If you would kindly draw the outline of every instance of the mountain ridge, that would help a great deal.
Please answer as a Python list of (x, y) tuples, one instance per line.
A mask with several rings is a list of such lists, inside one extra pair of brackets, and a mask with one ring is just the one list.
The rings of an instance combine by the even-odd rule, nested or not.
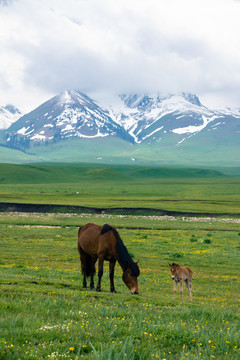
[[(2, 145), (11, 149), (18, 149), (28, 154), (37, 154), (47, 160), (61, 161), (60, 150), (66, 162), (71, 159), (71, 153), (75, 155), (73, 161), (77, 161), (75, 157), (84, 155), (91, 161), (112, 161), (127, 158), (133, 161), (137, 160), (151, 161), (155, 162), (173, 158), (176, 164), (183, 157), (187, 162), (187, 158), (204, 163), (209, 155), (220, 164), (222, 159), (225, 164), (230, 160), (234, 166), (239, 162), (237, 153), (239, 149), (240, 119), (240, 113), (227, 109), (223, 111), (209, 109), (202, 104), (197, 96), (189, 93), (173, 94), (162, 96), (155, 94), (123, 94), (105, 102), (100, 98), (86, 95), (78, 91), (67, 90), (58, 94), (29, 113), (22, 116), (1, 133)], [(69, 153), (65, 154), (62, 149), (67, 147)], [(59, 144), (58, 148), (54, 144)], [(66, 142), (61, 145), (62, 141)]]
[(118, 110), (110, 104), (108, 108), (86, 95), (80, 92), (67, 90), (59, 94), (42, 104), (38, 107), (15, 122), (7, 129), (8, 137), (7, 141), (11, 140), (12, 136), (17, 135), (24, 137), (32, 141), (50, 141), (73, 136), (88, 138), (110, 136), (119, 136), (127, 141), (139, 143), (149, 138), (153, 140), (159, 140), (160, 136), (156, 139), (156, 133), (161, 136), (167, 133), (175, 133), (179, 135), (195, 133), (200, 131), (206, 127), (213, 120), (226, 118), (227, 116), (240, 118), (240, 114), (235, 114), (230, 111), (226, 112), (222, 112), (208, 109), (202, 105), (199, 99), (196, 95), (185, 93), (178, 95), (171, 94), (165, 97), (142, 94), (143, 95), (119, 95), (119, 98), (122, 102), (122, 107)]

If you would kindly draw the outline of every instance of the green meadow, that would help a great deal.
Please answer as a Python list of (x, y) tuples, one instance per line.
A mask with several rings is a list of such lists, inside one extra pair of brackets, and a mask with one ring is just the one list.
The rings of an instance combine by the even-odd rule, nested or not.
[(0, 177), (0, 202), (7, 202), (41, 204), (49, 204), (81, 206), (100, 208), (128, 208), (137, 209), (141, 208), (160, 209), (167, 211), (191, 212), (200, 213), (215, 213), (240, 214), (240, 176), (227, 176), (221, 171), (197, 168), (155, 167), (125, 166), (103, 165), (105, 166), (93, 165), (40, 164), (23, 165), (1, 164)]
[[(1, 284), (0, 359), (7, 359), (165, 359), (169, 360), (176, 359), (238, 359), (240, 355), (239, 280), (240, 262), (240, 224), (233, 220), (224, 221), (219, 219), (214, 222), (207, 221), (167, 220), (163, 218), (149, 217), (102, 215), (93, 217), (89, 214), (76, 215), (66, 214), (23, 214), (1, 213), (0, 218), (1, 239), (0, 280)], [(140, 295), (131, 295), (121, 278), (122, 273), (119, 265), (116, 266), (115, 282), (117, 294), (110, 293), (108, 273), (108, 265), (105, 264), (101, 293), (82, 288), (82, 278), (76, 243), (78, 226), (92, 220), (100, 224), (107, 222), (116, 225), (123, 240), (134, 260), (138, 260), (141, 273), (139, 279)], [(173, 283), (170, 276), (168, 262), (178, 262), (182, 265), (190, 266), (194, 272), (193, 289), (193, 301), (191, 304), (185, 287), (183, 302), (178, 289), (177, 298), (173, 300)]]
[[(115, 207), (121, 209), (106, 215), (104, 211), (99, 213), (67, 212), (36, 213), (0, 212), (0, 360), (61, 359), (121, 360), (125, 359), (142, 360), (157, 359), (166, 360), (201, 359), (234, 360), (240, 358), (240, 291), (240, 261), (240, 197), (239, 176), (226, 176), (227, 171), (195, 168), (155, 167), (70, 164), (34, 164), (24, 165), (0, 164), (0, 203), (50, 204), (110, 209)], [(108, 223), (117, 228), (133, 259), (139, 262), (140, 271), (139, 282), (140, 295), (132, 295), (123, 282), (121, 268), (117, 264), (115, 276), (116, 294), (111, 294), (107, 263), (105, 263), (101, 294), (82, 287), (82, 280), (77, 244), (78, 227), (88, 222)], [(193, 302), (189, 301), (188, 291), (185, 287), (183, 302), (178, 287), (177, 298), (173, 299), (173, 284), (168, 265), (172, 261), (193, 269)], [(154, 209), (182, 212), (182, 216), (156, 216)], [(205, 213), (227, 215), (206, 217)], [(196, 217), (187, 217), (186, 212), (196, 213)], [(154, 212), (150, 215), (148, 209)]]

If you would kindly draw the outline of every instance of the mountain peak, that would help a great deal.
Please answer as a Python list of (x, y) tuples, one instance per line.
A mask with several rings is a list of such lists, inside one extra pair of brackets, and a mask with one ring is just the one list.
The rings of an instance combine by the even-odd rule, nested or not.
[(22, 115), (20, 110), (14, 106), (10, 104), (8, 104), (8, 105), (0, 107), (0, 129), (7, 129), (10, 125), (18, 120), (21, 115)]
[(132, 108), (146, 108), (144, 109), (151, 107), (161, 107), (165, 102), (171, 103), (175, 102), (176, 103), (180, 103), (184, 101), (188, 103), (193, 105), (202, 107), (203, 106), (200, 101), (198, 97), (194, 94), (192, 94), (187, 92), (183, 92), (179, 94), (174, 94), (170, 93), (166, 95), (156, 94), (132, 94), (128, 95), (124, 94), (120, 95), (121, 100), (122, 100), (127, 107)]
[(12, 104), (8, 104), (4, 107), (2, 107), (11, 113), (14, 114), (21, 115), (21, 111), (13, 105)]
[(111, 118), (108, 111), (102, 108), (94, 102), (91, 98), (84, 94), (76, 91), (71, 91), (67, 90), (59, 94), (47, 101), (31, 112), (21, 118), (9, 128), (6, 136), (8, 143), (14, 146), (19, 142), (19, 137), (23, 143), (25, 138), (27, 146), (31, 142), (54, 142), (71, 137), (90, 138), (112, 136), (119, 136), (128, 141), (132, 141), (131, 136), (118, 124)]
[(183, 92), (182, 95), (186, 100), (194, 105), (201, 106), (203, 106), (200, 101), (198, 97), (194, 94), (188, 93)]
[(167, 142), (173, 139), (175, 146), (181, 143), (189, 137), (203, 130), (214, 131), (223, 126), (229, 118), (240, 118), (230, 113), (218, 112), (208, 109), (202, 105), (199, 99), (196, 95), (185, 92), (178, 94), (169, 94), (165, 96), (158, 94), (122, 94), (118, 96), (116, 102), (104, 106), (97, 100), (92, 98), (87, 95), (75, 90), (66, 90), (47, 101), (31, 112), (22, 117), (16, 122), (10, 126), (6, 133), (8, 144), (15, 146), (20, 143), (41, 142), (55, 142), (65, 139), (75, 137), (88, 139), (111, 136), (115, 136), (132, 143), (151, 142)]

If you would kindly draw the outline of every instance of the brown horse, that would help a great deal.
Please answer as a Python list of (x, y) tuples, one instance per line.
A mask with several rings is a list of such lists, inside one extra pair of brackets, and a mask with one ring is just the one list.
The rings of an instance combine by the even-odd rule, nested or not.
[(138, 265), (133, 261), (121, 239), (119, 234), (116, 229), (107, 224), (101, 226), (93, 223), (89, 223), (80, 227), (78, 233), (78, 249), (80, 256), (81, 266), (83, 277), (83, 288), (87, 288), (87, 283), (86, 278), (90, 276), (90, 288), (94, 290), (94, 284), (95, 264), (98, 258), (98, 282), (96, 290), (99, 292), (101, 291), (101, 280), (103, 273), (103, 268), (104, 260), (110, 261), (109, 262), (110, 288), (111, 292), (116, 292), (114, 284), (114, 270), (116, 261), (118, 261), (123, 271), (122, 279), (126, 285), (130, 290), (132, 294), (138, 294), (138, 283), (137, 278), (140, 273)]
[(182, 298), (183, 300), (183, 282), (184, 280), (189, 293), (190, 299), (191, 302), (192, 300), (192, 277), (193, 271), (188, 267), (181, 267), (179, 264), (173, 263), (168, 265), (170, 266), (172, 280), (174, 280), (174, 287), (173, 291), (174, 293), (174, 297), (176, 297), (177, 284), (180, 283), (180, 290)]

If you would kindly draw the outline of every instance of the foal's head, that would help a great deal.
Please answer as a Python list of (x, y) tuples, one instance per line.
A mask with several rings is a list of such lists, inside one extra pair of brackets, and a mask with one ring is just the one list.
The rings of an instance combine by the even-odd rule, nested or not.
[(178, 268), (180, 267), (180, 265), (175, 263), (171, 263), (173, 264), (169, 264), (171, 273), (171, 277), (173, 281), (174, 280), (176, 276)]
[[(131, 267), (128, 263), (127, 265), (127, 267), (123, 272), (122, 279), (128, 288), (130, 289), (132, 295), (133, 294), (137, 294), (139, 293), (138, 284), (137, 276), (139, 275), (139, 270), (134, 276)], [(135, 263), (136, 265), (138, 264), (136, 263)]]

